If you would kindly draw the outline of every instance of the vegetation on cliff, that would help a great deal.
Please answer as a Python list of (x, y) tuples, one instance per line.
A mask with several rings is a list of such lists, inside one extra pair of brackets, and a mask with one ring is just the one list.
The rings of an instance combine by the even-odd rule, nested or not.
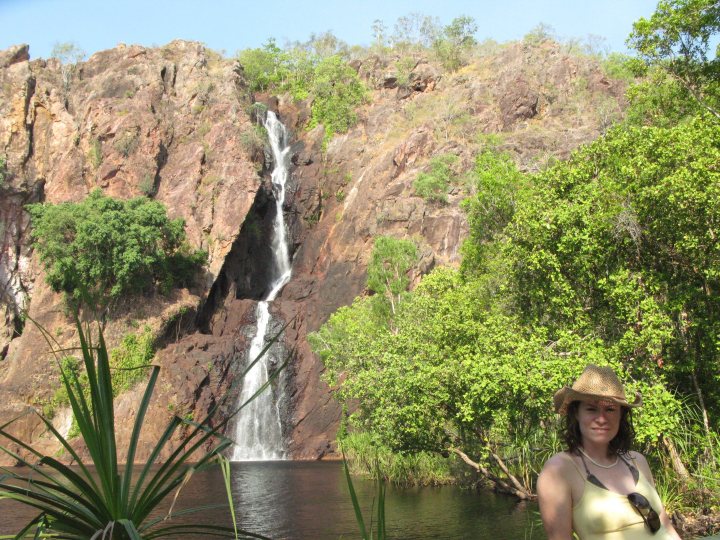
[[(259, 391), (222, 421), (214, 421), (215, 415), (224, 404), (227, 397), (220, 399), (200, 422), (173, 416), (162, 435), (154, 442), (147, 461), (136, 465), (135, 459), (145, 418), (158, 378), (160, 366), (152, 366), (149, 378), (135, 417), (132, 432), (124, 456), (120, 454), (116, 433), (113, 397), (116, 384), (113, 378), (110, 359), (102, 331), (99, 327), (95, 343), (90, 327), (83, 328), (76, 315), (76, 326), (85, 384), (61, 365), (60, 354), (68, 351), (54, 347), (52, 351), (62, 374), (62, 384), (77, 424), (77, 429), (88, 455), (86, 459), (44, 416), (39, 415), (43, 423), (73, 460), (74, 468), (69, 467), (13, 435), (11, 429), (17, 418), (0, 426), (0, 435), (17, 445), (18, 451), (0, 444), (0, 451), (14, 458), (23, 467), (4, 469), (0, 479), (0, 499), (11, 499), (36, 509), (38, 514), (18, 531), (14, 538), (42, 538), (47, 537), (73, 539), (104, 538), (115, 540), (173, 538), (199, 534), (230, 538), (267, 538), (237, 527), (230, 489), (229, 462), (222, 454), (234, 442), (220, 434), (227, 424), (245, 405), (266, 388), (284, 365), (279, 367)], [(220, 464), (226, 486), (233, 527), (204, 523), (200, 520), (182, 523), (172, 520), (175, 501), (192, 474)], [(179, 443), (166, 460), (159, 460), (176, 431), (183, 431)], [(212, 505), (180, 510), (175, 515), (199, 513)], [(174, 497), (166, 514), (158, 516), (158, 509), (174, 493)], [(44, 329), (40, 329), (49, 344), (54, 340)], [(264, 349), (247, 370), (262, 357)], [(121, 467), (121, 457), (126, 459)]]
[[(238, 61), (243, 67), (251, 92), (289, 93), (295, 100), (310, 100), (311, 113), (307, 128), (322, 125), (325, 130), (324, 143), (328, 142), (334, 134), (345, 132), (357, 123), (356, 109), (368, 100), (368, 89), (349, 62), (360, 54), (361, 48), (353, 49), (330, 33), (314, 36), (306, 42), (290, 44), (286, 49), (279, 48), (274, 39), (269, 39), (262, 47), (243, 50), (238, 53)], [(404, 54), (397, 62), (399, 70), (406, 77), (399, 83), (407, 85), (409, 72), (418, 62), (412, 58), (413, 51), (420, 47), (428, 47), (435, 59), (448, 71), (455, 71), (465, 64), (468, 53), (476, 43), (474, 36), (478, 24), (469, 16), (456, 17), (448, 26), (442, 26), (436, 19), (414, 15), (399, 18), (394, 35), (390, 36), (381, 20), (374, 25), (375, 41), (370, 53), (388, 53), (390, 44)]]
[[(715, 115), (717, 77), (703, 77), (716, 69), (716, 61), (705, 58), (708, 36), (717, 34), (719, 15), (715, 3), (699, 0), (662, 1), (652, 21), (638, 21), (633, 37), (648, 64), (643, 69), (650, 80), (630, 89), (631, 108), (627, 121), (608, 131), (603, 138), (577, 151), (569, 160), (535, 174), (520, 174), (505, 155), (488, 149), (477, 156), (475, 168), (469, 172), (474, 191), (465, 203), (470, 229), (461, 270), (440, 268), (425, 277), (413, 292), (403, 292), (393, 311), (376, 307), (388, 300), (379, 294), (357, 298), (352, 306), (338, 310), (310, 341), (327, 366), (326, 376), (341, 402), (359, 404), (350, 426), (371, 433), (374, 439), (400, 453), (453, 453), (496, 487), (523, 497), (532, 497), (535, 475), (547, 456), (559, 449), (557, 419), (550, 409), (552, 393), (579, 374), (588, 361), (613, 366), (631, 390), (642, 391), (645, 405), (635, 419), (637, 441), (652, 458), (670, 510), (686, 508), (718, 509), (720, 488), (720, 353), (716, 339), (720, 325), (720, 245), (717, 238), (720, 202), (720, 126)], [(690, 45), (693, 52), (678, 64), (675, 49)], [(683, 102), (666, 110), (662, 106), (669, 95)], [(646, 43), (668, 38), (651, 54)]]
[(165, 292), (176, 286), (188, 285), (200, 266), (206, 262), (207, 252), (190, 250), (185, 238), (183, 219), (169, 220), (165, 207), (161, 203), (142, 197), (122, 201), (104, 196), (100, 190), (95, 190), (84, 200), (78, 203), (34, 204), (27, 207), (33, 221), (32, 240), (46, 271), (46, 280), (55, 292), (64, 292), (69, 302), (100, 308), (123, 296), (147, 292), (156, 288)]
[(239, 52), (238, 59), (243, 67), (252, 91), (273, 92), (288, 92), (296, 100), (310, 99), (312, 103), (309, 128), (323, 124), (326, 142), (336, 133), (344, 133), (357, 122), (356, 108), (367, 100), (367, 90), (356, 73), (342, 56), (330, 49), (331, 54), (311, 51), (306, 48), (297, 47), (286, 51), (279, 48), (272, 39), (261, 48), (249, 49)]

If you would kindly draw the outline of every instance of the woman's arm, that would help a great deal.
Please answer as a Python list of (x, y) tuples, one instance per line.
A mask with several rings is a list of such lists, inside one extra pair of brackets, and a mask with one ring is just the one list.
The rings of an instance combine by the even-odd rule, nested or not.
[[(654, 480), (649, 466), (645, 457), (641, 454), (637, 452), (633, 452), (633, 456), (638, 467), (651, 484), (655, 487)], [(681, 540), (681, 538), (674, 528), (671, 521), (664, 508), (665, 507), (661, 507), (658, 512), (662, 524), (668, 531), (673, 539), (677, 540)]]
[(548, 460), (538, 478), (537, 489), (541, 518), (549, 540), (572, 540), (572, 501), (571, 486), (567, 479), (567, 470), (565, 461), (559, 453)]

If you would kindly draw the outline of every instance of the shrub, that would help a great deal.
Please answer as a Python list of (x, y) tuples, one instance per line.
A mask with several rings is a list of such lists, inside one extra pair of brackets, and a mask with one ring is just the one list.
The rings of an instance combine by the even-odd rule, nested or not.
[(46, 270), (46, 280), (55, 292), (64, 292), (68, 301), (86, 304), (91, 307), (101, 308), (123, 295), (147, 292), (157, 287), (163, 292), (167, 292), (173, 287), (189, 284), (199, 267), (206, 262), (207, 254), (203, 251), (192, 251), (186, 242), (183, 219), (170, 220), (162, 203), (141, 197), (123, 201), (104, 196), (100, 190), (96, 190), (80, 203), (34, 204), (27, 206), (33, 222), (32, 241)]
[(139, 189), (145, 196), (149, 197), (153, 197), (156, 193), (156, 188), (154, 179), (150, 173), (146, 173), (143, 177), (139, 184)]
[(546, 41), (552, 41), (556, 39), (555, 29), (551, 25), (541, 22), (528, 32), (523, 38), (523, 43), (530, 45), (538, 45)]
[(123, 339), (120, 345), (110, 351), (110, 365), (114, 372), (112, 383), (113, 397), (133, 387), (135, 383), (146, 378), (146, 370), (154, 356), (155, 351), (153, 334), (149, 326), (145, 326), (141, 335), (127, 334)]
[(413, 57), (405, 56), (395, 61), (395, 67), (397, 71), (397, 84), (401, 87), (407, 87), (410, 82), (410, 77), (414, 68), (417, 66), (417, 62)]
[(7, 173), (6, 162), (6, 158), (2, 156), (0, 156), (0, 188), (4, 187)]
[(367, 91), (354, 69), (349, 66), (341, 54), (327, 54), (340, 47), (325, 35), (312, 40), (307, 44), (299, 44), (289, 51), (281, 50), (272, 39), (260, 49), (247, 49), (239, 53), (238, 60), (244, 69), (251, 91), (270, 91), (289, 92), (295, 100), (311, 98), (312, 102), (311, 108), (310, 129), (322, 123), (325, 129), (324, 145), (336, 133), (345, 132), (357, 122), (355, 108), (367, 100)]
[(629, 82), (633, 82), (638, 74), (637, 59), (621, 53), (613, 52), (608, 55), (601, 63), (603, 69), (607, 75), (615, 79), (619, 79)]
[(274, 86), (278, 86), (287, 79), (288, 71), (285, 65), (285, 56), (282, 50), (278, 47), (273, 39), (269, 39), (262, 48), (248, 49), (241, 51), (238, 55), (238, 61), (242, 66), (247, 77), (250, 90), (254, 92), (258, 91), (260, 92), (265, 91)]
[(383, 476), (386, 480), (394, 484), (406, 486), (434, 486), (456, 482), (452, 474), (450, 459), (429, 452), (407, 453), (394, 452), (369, 432), (356, 431), (348, 434), (339, 440), (340, 447), (348, 462), (353, 473), (369, 477), (374, 474), (376, 466), (379, 465)]
[(460, 159), (455, 155), (449, 154), (434, 157), (430, 162), (430, 170), (419, 175), (413, 184), (415, 194), (429, 201), (447, 202), (447, 192), (450, 185), (457, 177), (451, 166)]
[(250, 156), (260, 156), (262, 157), (265, 146), (268, 141), (268, 137), (267, 130), (261, 125), (253, 124), (242, 131), (240, 135), (240, 142), (242, 146)]
[(90, 144), (90, 148), (88, 152), (88, 158), (93, 166), (94, 168), (98, 168), (102, 162), (103, 157), (102, 154), (102, 144), (98, 138), (93, 138)]
[(139, 142), (139, 130), (136, 128), (124, 132), (115, 142), (113, 146), (119, 153), (125, 157), (129, 157), (137, 149)]

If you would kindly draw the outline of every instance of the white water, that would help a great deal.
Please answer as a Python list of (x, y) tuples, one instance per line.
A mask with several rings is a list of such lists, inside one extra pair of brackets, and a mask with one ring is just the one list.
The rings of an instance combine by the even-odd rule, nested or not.
[[(288, 176), (287, 162), (288, 146), (286, 129), (273, 112), (268, 111), (264, 126), (268, 133), (275, 166), (272, 172), (272, 184), (276, 202), (276, 213), (273, 225), (271, 244), (273, 258), (270, 270), (270, 290), (263, 301), (259, 302), (256, 310), (257, 330), (250, 347), (246, 361), (246, 365), (256, 358), (265, 346), (266, 336), (270, 320), (269, 305), (276, 297), (282, 288), (290, 279), (291, 269), (283, 210), (285, 195), (285, 186)], [(238, 414), (234, 435), (236, 443), (231, 460), (236, 461), (261, 460), (277, 460), (285, 457), (280, 416), (279, 410), (271, 388), (267, 388)], [(246, 402), (268, 379), (268, 368), (272, 362), (271, 349), (261, 359), (246, 375), (242, 382), (243, 386), (238, 405)]]

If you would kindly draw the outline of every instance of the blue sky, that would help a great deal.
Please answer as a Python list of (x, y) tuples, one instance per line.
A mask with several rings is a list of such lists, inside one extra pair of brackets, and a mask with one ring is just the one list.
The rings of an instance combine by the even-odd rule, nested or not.
[(0, 51), (14, 44), (29, 43), (31, 58), (48, 57), (55, 43), (73, 42), (88, 54), (113, 47), (120, 43), (159, 46), (177, 38), (201, 41), (212, 48), (230, 55), (241, 49), (259, 46), (273, 36), (281, 46), (288, 41), (305, 40), (312, 34), (328, 31), (352, 45), (370, 45), (373, 21), (380, 18), (391, 31), (397, 18), (415, 12), (439, 18), (442, 24), (448, 24), (455, 16), (466, 15), (473, 17), (478, 25), (477, 39), (491, 38), (501, 42), (518, 39), (541, 22), (550, 25), (561, 39), (586, 37), (591, 34), (604, 37), (610, 50), (626, 52), (624, 41), (638, 17), (650, 17), (658, 0), (311, 0), (27, 0), (0, 0)]

